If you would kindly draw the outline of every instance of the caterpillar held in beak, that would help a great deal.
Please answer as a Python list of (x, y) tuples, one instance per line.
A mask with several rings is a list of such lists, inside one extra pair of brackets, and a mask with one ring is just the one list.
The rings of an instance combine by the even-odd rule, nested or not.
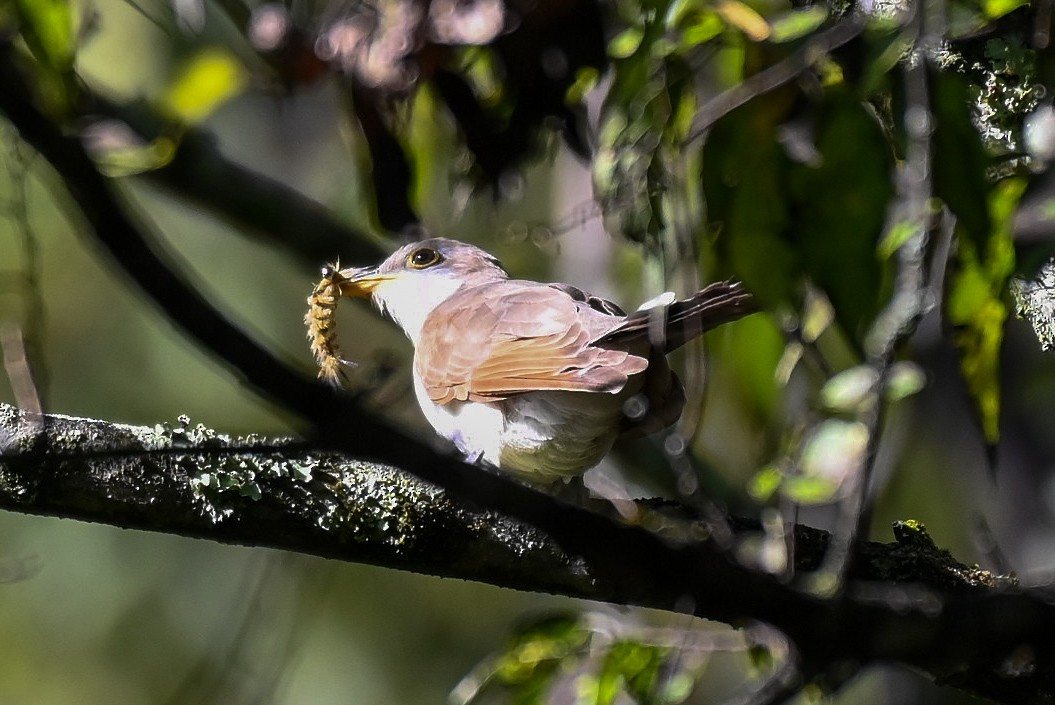
[(341, 273), (339, 264), (328, 264), (322, 268), (322, 278), (314, 288), (307, 300), (309, 308), (304, 318), (311, 350), (319, 368), (318, 378), (326, 381), (335, 386), (341, 386), (341, 380), (345, 375), (342, 365), (355, 366), (354, 362), (343, 359), (340, 355), (336, 327), (336, 310), (338, 301), (342, 295), (340, 285), (346, 278)]

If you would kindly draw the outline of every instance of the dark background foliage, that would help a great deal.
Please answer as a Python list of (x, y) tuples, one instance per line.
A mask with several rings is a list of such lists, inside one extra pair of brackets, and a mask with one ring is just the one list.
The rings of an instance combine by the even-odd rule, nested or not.
[[(622, 447), (588, 481), (616, 492), (678, 494), (683, 501), (760, 517), (765, 528), (735, 547), (743, 561), (791, 579), (782, 531), (796, 520), (833, 531), (831, 561), (798, 578), (803, 588), (827, 595), (842, 585), (848, 546), (864, 536), (888, 541), (891, 521), (915, 518), (960, 559), (1046, 585), (1051, 572), (1053, 367), (1009, 293), (1029, 289), (1050, 251), (1051, 70), (1050, 4), (938, 2), (846, 7), (773, 2), (703, 1), (287, 3), (16, 0), (0, 7), (5, 77), (32, 87), (31, 101), (49, 122), (84, 145), (116, 193), (122, 209), (203, 299), (305, 378), (313, 374), (300, 319), (321, 263), (370, 263), (421, 229), (471, 241), (497, 253), (516, 276), (564, 280), (632, 306), (668, 288), (684, 294), (718, 275), (742, 277), (767, 311), (708, 336), (706, 372), (697, 347), (677, 359), (693, 402), (674, 434)], [(0, 696), (13, 702), (436, 702), (470, 673), (459, 694), (490, 673), (526, 701), (716, 702), (772, 675), (734, 630), (671, 614), (651, 614), (256, 549), (3, 513)], [(0, 311), (7, 376), (0, 379), (0, 399), (62, 413), (140, 424), (175, 423), (180, 414), (231, 433), (311, 433), (313, 427), (243, 370), (183, 334), (136, 283), (137, 254), (91, 232), (50, 165), (6, 122), (0, 124)], [(348, 385), (374, 413), (427, 437), (409, 396), (407, 342), (366, 308), (349, 302), (340, 311), (342, 350), (359, 363)], [(839, 686), (841, 701), (959, 701), (967, 697), (901, 670), (871, 666)]]

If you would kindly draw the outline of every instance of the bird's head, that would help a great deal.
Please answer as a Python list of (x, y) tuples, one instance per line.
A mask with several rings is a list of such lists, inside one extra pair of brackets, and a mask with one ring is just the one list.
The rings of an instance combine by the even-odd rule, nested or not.
[(376, 267), (353, 268), (341, 270), (340, 288), (342, 295), (372, 299), (375, 304), (392, 318), (416, 344), (425, 319), (437, 306), (463, 287), (471, 287), (509, 277), (496, 258), (478, 247), (447, 238), (433, 238), (403, 246)]

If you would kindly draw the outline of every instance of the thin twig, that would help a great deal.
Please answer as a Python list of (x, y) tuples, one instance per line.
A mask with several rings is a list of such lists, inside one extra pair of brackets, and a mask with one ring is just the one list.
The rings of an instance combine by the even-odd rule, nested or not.
[(839, 504), (833, 539), (824, 563), (811, 581), (825, 592), (837, 590), (844, 584), (858, 537), (867, 530), (871, 518), (867, 498), (877, 457), (885, 407), (883, 392), (898, 345), (912, 333), (926, 309), (927, 288), (925, 256), (931, 219), (929, 205), (932, 188), (931, 159), (931, 137), (933, 129), (927, 78), (927, 59), (931, 54), (928, 47), (940, 36), (935, 8), (942, 0), (925, 0), (925, 7), (916, 15), (923, 28), (917, 41), (914, 57), (903, 64), (906, 97), (905, 128), (908, 138), (905, 161), (899, 170), (897, 179), (898, 203), (888, 227), (895, 227), (900, 223), (911, 223), (914, 231), (898, 249), (895, 255), (896, 268), (894, 291), (890, 301), (873, 322), (864, 343), (869, 363), (876, 371), (876, 381), (871, 402), (860, 416), (868, 431), (868, 444), (862, 465), (845, 497)]
[(866, 27), (864, 20), (855, 15), (838, 23), (809, 40), (806, 44), (781, 61), (753, 75), (731, 88), (721, 93), (705, 103), (696, 114), (686, 144), (701, 138), (715, 122), (752, 99), (788, 83), (809, 69), (824, 55), (856, 38)]

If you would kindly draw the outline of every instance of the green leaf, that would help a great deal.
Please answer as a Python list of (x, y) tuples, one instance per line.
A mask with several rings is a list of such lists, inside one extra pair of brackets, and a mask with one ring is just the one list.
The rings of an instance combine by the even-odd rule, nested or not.
[(17, 9), (22, 36), (30, 50), (38, 60), (60, 74), (68, 73), (72, 68), (75, 54), (75, 49), (72, 11), (68, 0), (16, 0), (15, 4)]
[(783, 480), (783, 474), (779, 467), (775, 465), (767, 465), (757, 472), (751, 479), (748, 485), (747, 490), (750, 496), (757, 502), (764, 502), (769, 500), (776, 492), (780, 487)]
[(565, 103), (573, 107), (582, 105), (587, 94), (596, 86), (600, 76), (599, 71), (593, 67), (585, 67), (579, 69), (576, 74), (575, 80), (565, 93)]
[(993, 228), (988, 204), (990, 185), (987, 175), (989, 160), (977, 128), (971, 120), (974, 101), (970, 98), (965, 80), (949, 71), (930, 72), (932, 80), (932, 107), (935, 123), (932, 139), (934, 154), (932, 162), (934, 190), (956, 216), (958, 224), (972, 240), (976, 251), (983, 253)]
[(927, 377), (922, 368), (916, 364), (908, 361), (901, 361), (894, 364), (889, 370), (884, 390), (884, 395), (887, 400), (893, 402), (906, 398), (919, 392), (926, 387)]
[(67, 116), (75, 100), (78, 88), (73, 69), (76, 47), (73, 14), (68, 0), (16, 0), (13, 4), (21, 37), (36, 61), (31, 67), (34, 75), (35, 91), (45, 110), (62, 117)]
[(1003, 300), (1003, 292), (1014, 269), (1014, 249), (1012, 239), (1012, 221), (1016, 206), (1025, 188), (1025, 179), (1006, 179), (993, 189), (988, 203), (994, 226), (980, 253), (973, 238), (960, 238), (954, 268), (950, 275), (946, 300), (946, 317), (956, 328), (953, 338), (960, 355), (960, 371), (966, 383), (987, 442), (993, 445), (999, 438), (1000, 390), (999, 385), (999, 357), (1008, 310)]
[(768, 39), (771, 33), (771, 28), (764, 18), (756, 11), (748, 5), (738, 0), (719, 0), (715, 5), (715, 9), (724, 21), (731, 26), (740, 30), (749, 39), (756, 42), (760, 42)]
[(825, 503), (831, 501), (848, 478), (860, 471), (866, 455), (870, 436), (867, 426), (860, 422), (837, 419), (826, 419), (813, 430), (803, 447), (798, 464), (799, 474), (786, 476), (781, 489), (783, 494), (794, 501), (803, 504)]
[(636, 241), (656, 245), (667, 226), (666, 210), (669, 214), (672, 191), (677, 190), (677, 177), (672, 172), (671, 165), (683, 163), (683, 144), (695, 110), (694, 75), (682, 58), (665, 52), (671, 49), (657, 22), (645, 26), (640, 48), (627, 58), (614, 62), (612, 84), (602, 109), (598, 141), (592, 170), (595, 196), (600, 204), (607, 229)]
[(822, 5), (816, 5), (800, 9), (790, 10), (770, 20), (771, 33), (770, 40), (776, 43), (788, 42), (799, 39), (819, 28), (827, 19), (829, 13), (828, 8)]
[(920, 224), (914, 221), (906, 220), (897, 220), (890, 228), (883, 237), (878, 247), (878, 256), (882, 259), (888, 259), (906, 242), (919, 230)]
[(857, 365), (841, 372), (830, 378), (820, 390), (819, 396), (821, 403), (825, 409), (840, 413), (857, 413), (863, 410), (873, 399), (879, 379), (878, 371), (870, 365)]
[(989, 20), (993, 20), (1001, 17), (1020, 7), (1025, 7), (1030, 4), (1029, 0), (983, 0), (982, 5), (985, 13)]
[(885, 227), (888, 203), (892, 195), (893, 156), (885, 133), (871, 109), (847, 89), (828, 90), (816, 122), (816, 148), (821, 157), (814, 162), (796, 164), (789, 177), (790, 200), (797, 215), (792, 236), (798, 242), (804, 268), (812, 280), (823, 289), (832, 303), (836, 319), (851, 336), (861, 336), (885, 297), (885, 271), (876, 255), (876, 248)]
[(833, 500), (839, 488), (840, 484), (825, 477), (802, 476), (790, 476), (785, 479), (782, 489), (783, 494), (792, 501), (801, 505), (808, 505), (825, 504)]
[(639, 48), (645, 36), (644, 28), (634, 26), (628, 28), (617, 35), (609, 42), (607, 49), (609, 56), (616, 59), (625, 59), (633, 55)]
[(239, 60), (232, 54), (225, 50), (217, 48), (207, 48), (195, 54), (183, 65), (176, 78), (168, 87), (161, 99), (161, 107), (172, 117), (185, 124), (194, 124), (202, 121), (223, 103), (242, 91), (248, 83), (248, 73)]
[(669, 650), (655, 646), (626, 641), (613, 644), (606, 656), (599, 675), (597, 693), (594, 702), (598, 705), (611, 705), (623, 691), (629, 693), (635, 702), (649, 702), (653, 700), (662, 667)]
[(801, 263), (795, 249), (784, 237), (791, 223), (786, 190), (786, 159), (776, 139), (776, 122), (783, 118), (781, 99), (777, 96), (763, 96), (718, 121), (712, 128), (704, 146), (702, 178), (711, 226), (718, 234), (716, 247), (729, 266), (767, 308), (787, 307), (795, 298), (801, 271)]
[(721, 19), (715, 12), (701, 12), (694, 21), (683, 29), (681, 35), (680, 47), (684, 49), (691, 49), (720, 35), (725, 26)]

